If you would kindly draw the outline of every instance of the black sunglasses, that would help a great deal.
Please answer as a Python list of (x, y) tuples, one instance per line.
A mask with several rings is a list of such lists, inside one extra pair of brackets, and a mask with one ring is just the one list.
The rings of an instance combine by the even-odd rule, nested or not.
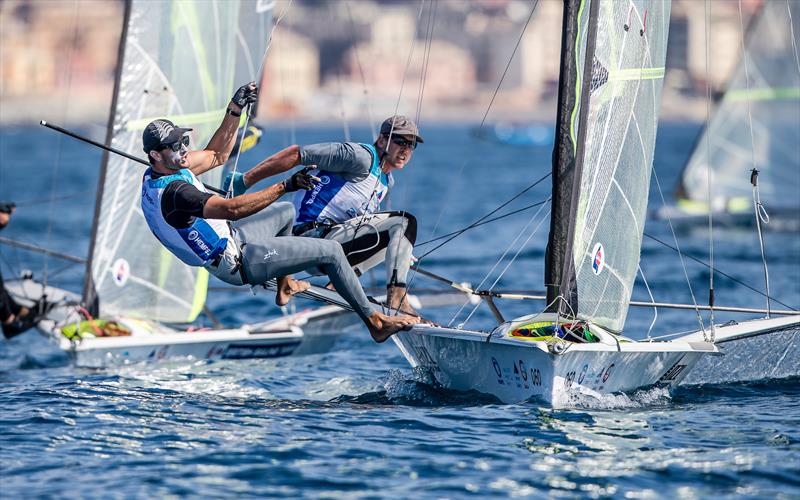
[(391, 141), (395, 144), (401, 147), (408, 147), (413, 150), (417, 147), (417, 140), (408, 140), (402, 137), (398, 136), (392, 136)]
[(188, 136), (183, 136), (180, 140), (173, 143), (166, 144), (162, 144), (162, 149), (170, 149), (174, 152), (178, 152), (182, 146), (186, 146), (188, 149), (189, 143), (190, 145), (190, 140)]

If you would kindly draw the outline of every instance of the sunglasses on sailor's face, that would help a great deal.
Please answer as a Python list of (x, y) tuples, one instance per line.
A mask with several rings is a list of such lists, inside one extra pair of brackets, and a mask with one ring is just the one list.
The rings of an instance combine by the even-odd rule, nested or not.
[(190, 141), (189, 136), (184, 136), (178, 141), (173, 143), (167, 144), (162, 144), (162, 149), (170, 149), (174, 152), (178, 152), (182, 146), (189, 147)]
[(399, 136), (393, 136), (391, 139), (392, 142), (400, 147), (407, 147), (413, 150), (416, 148), (417, 142), (414, 140), (409, 140)]

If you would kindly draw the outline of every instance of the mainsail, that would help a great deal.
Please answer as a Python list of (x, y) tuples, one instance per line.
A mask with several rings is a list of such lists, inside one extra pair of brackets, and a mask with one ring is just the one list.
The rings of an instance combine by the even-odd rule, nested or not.
[[(179, 0), (171, 1), (133, 0), (127, 3), (116, 85), (107, 144), (143, 158), (141, 135), (143, 128), (153, 119), (167, 117), (180, 125), (193, 128), (192, 147), (203, 148), (219, 125), (235, 86), (257, 79), (271, 28), (272, 0)], [(100, 315), (123, 314), (166, 322), (191, 322), (197, 317), (205, 303), (208, 275), (204, 269), (186, 266), (165, 249), (150, 232), (140, 210), (142, 165), (118, 156), (105, 155), (103, 163), (84, 298), (86, 304), (98, 303)], [(205, 183), (219, 185), (221, 172), (216, 169), (203, 176)]]
[(568, 0), (565, 4), (564, 24), (565, 28), (562, 56), (558, 133), (553, 168), (553, 206), (546, 275), (551, 306), (559, 309), (564, 315), (588, 320), (614, 331), (622, 331), (638, 266), (647, 203), (667, 45), (670, 3), (662, 0), (613, 1), (609, 0)]
[[(708, 184), (710, 174), (712, 190), (711, 210), (717, 212), (751, 212), (752, 206), (749, 173), (754, 161), (761, 173), (758, 186), (770, 209), (791, 209), (797, 217), (800, 213), (800, 156), (797, 151), (800, 133), (800, 3), (793, 1), (766, 1), (747, 32), (744, 58), (739, 64), (713, 117), (701, 134), (682, 175), (678, 191), (679, 205), (684, 211), (702, 213), (709, 209)], [(750, 115), (753, 135), (751, 140)]]

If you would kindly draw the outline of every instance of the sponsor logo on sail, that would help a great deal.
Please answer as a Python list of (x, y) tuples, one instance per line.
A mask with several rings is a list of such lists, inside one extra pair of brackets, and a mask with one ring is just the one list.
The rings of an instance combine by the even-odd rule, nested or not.
[(595, 245), (592, 252), (592, 269), (595, 275), (599, 275), (603, 270), (605, 266), (605, 253), (604, 248), (602, 244), (598, 242)]

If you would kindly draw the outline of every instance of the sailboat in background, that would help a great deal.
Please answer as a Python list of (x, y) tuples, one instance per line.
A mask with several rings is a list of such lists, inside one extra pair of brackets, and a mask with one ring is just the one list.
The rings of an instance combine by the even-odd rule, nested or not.
[[(712, 118), (699, 135), (691, 155), (681, 175), (676, 193), (677, 205), (664, 207), (654, 214), (657, 218), (670, 220), (675, 223), (707, 223), (709, 207), (713, 215), (715, 224), (736, 226), (755, 224), (750, 171), (755, 166), (760, 172), (758, 183), (761, 196), (771, 218), (768, 229), (797, 230), (800, 226), (800, 157), (797, 150), (800, 138), (800, 5), (796, 2), (765, 1), (750, 25), (745, 37), (745, 51)], [(709, 180), (713, 191), (710, 204), (708, 190)]]
[(541, 312), (506, 322), (494, 301), (501, 299), (537, 299), (541, 297), (476, 291), (488, 304), (500, 324), (490, 332), (420, 325), (392, 337), (411, 365), (430, 375), (437, 384), (456, 390), (475, 390), (493, 395), (507, 403), (536, 398), (554, 406), (568, 405), (575, 394), (602, 395), (656, 385), (674, 389), (701, 358), (720, 353), (715, 341), (763, 335), (774, 331), (800, 331), (800, 317), (744, 321), (670, 341), (636, 341), (621, 335), (639, 263), (665, 63), (670, 4), (660, 0), (606, 1), (598, 0), (565, 0), (557, 129), (553, 168), (553, 194), (546, 266), (547, 307)]
[[(346, 312), (322, 310), (299, 313), (290, 318), (229, 328), (191, 330), (189, 326), (205, 309), (209, 275), (204, 269), (184, 265), (153, 237), (140, 211), (142, 165), (122, 156), (104, 153), (100, 177), (83, 296), (25, 280), (8, 286), (21, 300), (39, 298), (43, 292), (54, 306), (38, 328), (74, 357), (79, 366), (101, 366), (184, 356), (200, 358), (258, 358), (327, 351), (342, 333), (339, 322)], [(260, 61), (265, 54), (272, 26), (273, 1), (253, 0), (152, 2), (147, 0), (130, 0), (126, 2), (116, 79), (106, 144), (134, 156), (141, 156), (141, 132), (154, 118), (165, 117), (193, 129), (192, 143), (204, 145), (220, 124), (232, 91), (238, 83), (259, 80)], [(206, 184), (219, 185), (222, 173), (219, 168), (200, 176)], [(299, 328), (321, 314), (325, 316), (314, 334)]]

